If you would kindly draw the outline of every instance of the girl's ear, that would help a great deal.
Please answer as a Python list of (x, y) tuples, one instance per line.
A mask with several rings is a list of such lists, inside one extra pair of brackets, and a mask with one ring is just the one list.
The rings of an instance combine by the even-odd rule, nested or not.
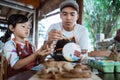
[(11, 25), (9, 25), (10, 32), (11, 30), (13, 33), (14, 29), (12, 25)]

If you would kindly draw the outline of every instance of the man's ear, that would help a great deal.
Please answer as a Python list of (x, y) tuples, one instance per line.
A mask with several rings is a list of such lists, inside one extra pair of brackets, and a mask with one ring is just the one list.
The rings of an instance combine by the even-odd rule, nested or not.
[(11, 25), (9, 25), (10, 32), (11, 30), (13, 33), (14, 29), (12, 25)]
[(79, 18), (79, 13), (77, 16), (77, 21)]

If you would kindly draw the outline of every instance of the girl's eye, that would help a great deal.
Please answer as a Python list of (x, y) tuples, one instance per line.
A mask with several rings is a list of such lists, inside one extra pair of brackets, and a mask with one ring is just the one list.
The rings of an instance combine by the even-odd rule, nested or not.
[(21, 26), (24, 28), (25, 28), (25, 26)]
[(33, 27), (29, 26), (21, 26), (24, 28), (31, 29)]

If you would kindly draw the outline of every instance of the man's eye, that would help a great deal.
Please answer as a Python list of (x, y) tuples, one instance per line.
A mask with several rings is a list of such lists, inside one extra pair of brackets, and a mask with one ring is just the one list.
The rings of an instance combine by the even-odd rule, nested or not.
[(67, 13), (62, 13), (63, 15), (67, 15)]
[(33, 27), (29, 26), (28, 29), (31, 29)]
[(75, 13), (71, 13), (71, 16), (75, 16)]

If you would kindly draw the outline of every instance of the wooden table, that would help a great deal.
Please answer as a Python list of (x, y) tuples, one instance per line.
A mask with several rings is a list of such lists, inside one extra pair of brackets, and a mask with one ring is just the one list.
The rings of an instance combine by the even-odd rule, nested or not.
[(37, 73), (37, 71), (29, 70), (30, 71), (26, 71), (18, 74), (14, 76), (9, 78), (8, 80), (27, 80), (36, 73)]
[[(37, 73), (37, 71), (29, 70), (31, 71), (26, 71), (16, 75), (8, 79), (9, 80), (26, 80), (30, 79), (33, 75)], [(101, 73), (97, 75), (102, 78), (104, 80), (120, 80), (120, 73), (108, 73), (110, 74), (107, 73), (103, 74), (105, 73)]]

